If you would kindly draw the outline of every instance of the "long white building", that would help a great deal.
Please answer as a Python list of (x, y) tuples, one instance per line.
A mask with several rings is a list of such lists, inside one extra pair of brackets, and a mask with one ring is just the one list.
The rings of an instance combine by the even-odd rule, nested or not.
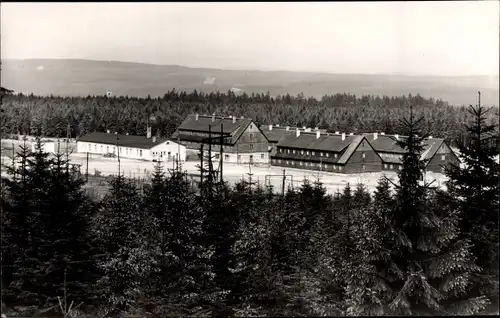
[(120, 158), (139, 159), (151, 161), (155, 160), (160, 161), (171, 161), (178, 160), (182, 162), (186, 161), (186, 147), (182, 144), (169, 139), (161, 139), (156, 137), (144, 136), (125, 135), (109, 133), (94, 132), (78, 139), (77, 144), (77, 152), (82, 153), (99, 154), (103, 155), (110, 154), (118, 155), (119, 153)]

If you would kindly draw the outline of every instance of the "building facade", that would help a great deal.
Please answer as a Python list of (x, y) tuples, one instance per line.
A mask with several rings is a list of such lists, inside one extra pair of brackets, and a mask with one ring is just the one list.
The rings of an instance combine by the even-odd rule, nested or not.
[(293, 168), (348, 174), (353, 173), (376, 172), (380, 172), (383, 164), (381, 159), (364, 136), (359, 136), (340, 134), (321, 133), (321, 131), (311, 132), (302, 132), (296, 128), (295, 135), (287, 137), (277, 143), (276, 148), (272, 151), (271, 160), (271, 165)]
[[(394, 171), (396, 172), (402, 169), (402, 159), (405, 152), (397, 143), (400, 140), (407, 137), (398, 135), (387, 135), (383, 133), (372, 133), (368, 134), (364, 134), (366, 138), (382, 158), (384, 171)], [(440, 138), (434, 138), (431, 136), (424, 141), (424, 150), (421, 155), (421, 159), (426, 161), (425, 170), (437, 173), (444, 173), (444, 167), (450, 164), (460, 165), (460, 161), (458, 157), (444, 140)]]
[(182, 162), (186, 160), (186, 146), (178, 142), (173, 141), (169, 139), (160, 139), (156, 137), (151, 137), (149, 132), (147, 136), (141, 136), (121, 135), (109, 133), (94, 132), (78, 139), (77, 144), (77, 152), (82, 153), (119, 156), (122, 158), (146, 160), (151, 161), (173, 161), (178, 160)]
[[(213, 160), (218, 161), (222, 158), (224, 162), (239, 163), (261, 163), (265, 164), (269, 163), (269, 142), (267, 138), (255, 123), (250, 118), (223, 117), (200, 115), (197, 114), (193, 115), (189, 115), (172, 135), (172, 139), (178, 140), (182, 143), (186, 145), (188, 153), (196, 153), (199, 157), (202, 145), (205, 156), (209, 148), (209, 138), (213, 138), (210, 146)], [(221, 141), (222, 143), (222, 153), (221, 150)]]

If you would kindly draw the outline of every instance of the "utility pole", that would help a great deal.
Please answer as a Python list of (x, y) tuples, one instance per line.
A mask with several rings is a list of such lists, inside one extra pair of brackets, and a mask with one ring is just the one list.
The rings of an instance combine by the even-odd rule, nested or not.
[(285, 169), (283, 169), (283, 173), (282, 186), (282, 196), (286, 195), (285, 194), (285, 182), (286, 180)]
[[(71, 137), (71, 130), (69, 122), (68, 121), (67, 129), (66, 146), (66, 168), (68, 174), (69, 172), (69, 140)], [(59, 153), (59, 150), (58, 151)]]
[(116, 138), (116, 146), (117, 152), (118, 168), (118, 176), (120, 176), (121, 171), (120, 173), (121, 168), (119, 152), (120, 152), (119, 149), (119, 137), (117, 133)]
[(204, 153), (203, 149), (204, 145), (205, 144), (201, 143), (200, 150), (200, 192), (202, 187), (203, 181), (203, 173), (204, 169), (203, 162)]
[(223, 125), (221, 122), (221, 130), (220, 147), (220, 179), (221, 185), (223, 182), (223, 143), (224, 139), (223, 130)]
[(209, 182), (209, 185), (211, 188), (212, 184), (212, 159), (212, 146), (211, 148), (212, 142), (211, 125), (209, 125), (209, 147), (208, 154), (209, 172), (208, 178)]
[(88, 182), (88, 173), (89, 157), (89, 152), (87, 152), (86, 157), (86, 182)]

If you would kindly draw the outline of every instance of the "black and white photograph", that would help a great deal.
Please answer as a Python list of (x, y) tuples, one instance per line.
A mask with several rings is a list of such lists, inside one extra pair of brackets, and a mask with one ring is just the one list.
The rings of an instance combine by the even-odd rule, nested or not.
[(292, 317), (499, 315), (500, 81), (500, 0), (476, 1), (172, 2), (1, 2), (0, 7), (0, 100), (1, 318), (24, 317), (104, 318), (109, 317)]

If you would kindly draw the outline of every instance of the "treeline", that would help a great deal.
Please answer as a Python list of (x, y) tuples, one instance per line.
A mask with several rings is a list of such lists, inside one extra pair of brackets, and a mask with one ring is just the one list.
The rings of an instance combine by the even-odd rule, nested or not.
[(397, 185), (383, 178), (371, 196), (362, 185), (350, 186), (330, 197), (320, 183), (304, 183), (299, 190), (290, 189), (283, 195), (275, 195), (272, 190), (241, 182), (232, 188), (221, 182), (209, 167), (200, 167), (203, 178), (195, 191), (180, 168), (166, 172), (157, 164), (150, 188), (142, 195), (130, 180), (120, 176), (111, 181), (109, 194), (97, 202), (85, 196), (82, 181), (72, 174), (64, 157), (58, 156), (52, 159), (42, 152), (40, 142), (34, 154), (23, 148), (18, 155), (19, 165), (8, 167), (11, 178), (2, 180), (2, 311), (21, 311), (24, 316), (47, 315), (52, 312), (67, 312), (72, 301), (72, 314), (86, 313), (90, 316), (116, 316), (126, 314), (156, 317), (180, 316), (313, 316), (374, 315), (437, 315), (476, 314), (498, 310), (498, 257), (499, 165), (493, 158), (498, 152), (498, 146), (484, 139), (494, 128), (485, 124), (484, 111), (478, 107), (471, 112), (479, 120), (468, 129), (470, 143), (461, 147), (465, 168), (454, 166), (447, 168), (447, 192), (421, 182), (423, 162), (419, 159), (424, 135), (418, 121), (407, 120), (402, 130), (410, 137), (398, 143), (407, 150)]
[[(112, 97), (100, 96), (74, 97), (48, 97), (7, 94), (3, 96), (1, 126), (4, 134), (24, 134), (35, 135), (40, 132), (45, 137), (66, 137), (69, 125), (72, 138), (96, 131), (104, 132), (108, 129), (122, 133), (145, 135), (147, 123), (153, 124), (153, 130), (162, 136), (170, 136), (185, 118), (191, 113), (244, 116), (252, 118), (259, 124), (276, 124), (294, 126), (320, 127), (328, 130), (359, 133), (370, 132), (403, 133), (398, 126), (398, 119), (409, 114), (409, 107), (413, 106), (416, 115), (425, 117), (424, 131), (435, 137), (442, 137), (453, 143), (463, 143), (463, 138), (466, 134), (463, 124), (471, 119), (465, 107), (456, 107), (440, 100), (411, 95), (398, 97), (378, 96), (357, 96), (345, 93), (325, 96), (319, 100), (301, 95), (295, 96), (288, 95), (272, 97), (268, 94), (236, 95), (232, 92), (207, 94), (195, 92), (189, 93), (172, 90), (160, 98)], [(492, 121), (494, 117), (493, 111), (487, 120)]]

